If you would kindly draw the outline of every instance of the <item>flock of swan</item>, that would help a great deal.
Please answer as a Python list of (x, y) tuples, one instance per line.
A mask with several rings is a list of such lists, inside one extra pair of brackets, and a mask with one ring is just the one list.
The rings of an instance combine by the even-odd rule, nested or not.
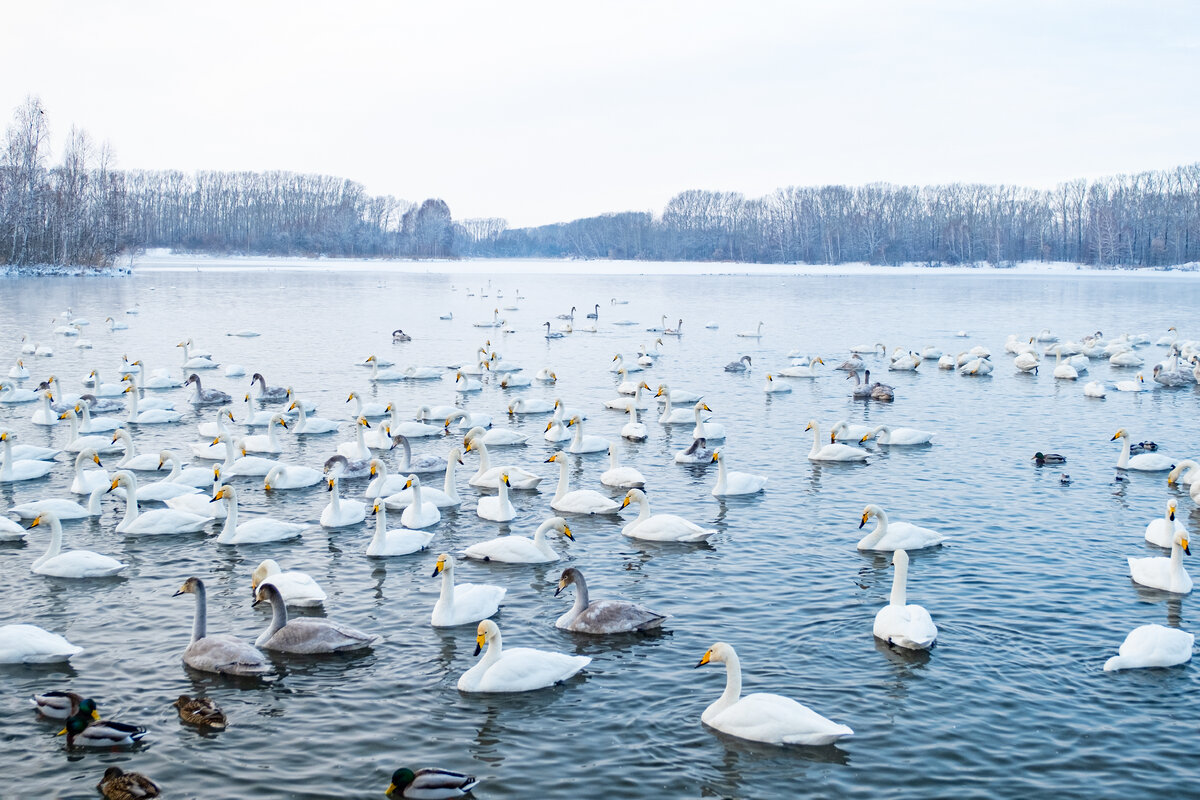
[[(53, 349), (24, 336), (14, 365), (0, 382), (0, 484), (20, 486), (22, 500), (0, 515), (0, 541), (21, 542), (40, 529), (50, 532), (46, 550), (28, 566), (32, 574), (82, 580), (123, 575), (130, 565), (103, 553), (68, 548), (66, 523), (97, 519), (117, 537), (208, 533), (214, 546), (274, 546), (250, 576), (254, 604), (270, 606), (270, 620), (254, 642), (209, 631), (206, 576), (187, 576), (174, 595), (193, 595), (193, 626), (180, 658), (191, 669), (224, 675), (266, 676), (280, 658), (364, 651), (381, 646), (386, 637), (327, 618), (290, 614), (287, 609), (324, 608), (329, 596), (308, 573), (284, 568), (289, 542), (323, 530), (363, 529), (359, 550), (366, 558), (405, 558), (434, 547), (440, 594), (427, 613), (433, 627), (473, 626), (477, 662), (457, 678), (462, 693), (529, 692), (562, 683), (589, 668), (591, 657), (506, 645), (495, 619), (508, 593), (504, 585), (456, 582), (455, 563), (547, 564), (563, 560), (559, 542), (574, 542), (578, 518), (629, 514), (619, 530), (631, 540), (689, 545), (707, 543), (718, 531), (686, 516), (652, 511), (653, 488), (636, 465), (621, 465), (615, 439), (587, 432), (603, 429), (639, 446), (670, 425), (688, 431), (687, 445), (669, 456), (674, 463), (717, 465), (712, 497), (752, 497), (780, 485), (778, 478), (734, 470), (723, 442), (736, 436), (704, 393), (647, 379), (664, 353), (662, 337), (628, 361), (621, 353), (595, 368), (613, 376), (613, 395), (594, 408), (567, 405), (555, 370), (546, 366), (531, 375), (506, 359), (490, 338), (455, 367), (413, 365), (401, 368), (374, 354), (362, 361), (364, 381), (378, 389), (401, 382), (435, 382), (457, 395), (490, 397), (490, 411), (431, 403), (407, 412), (395, 402), (371, 402), (359, 388), (345, 387), (350, 419), (324, 418), (289, 386), (273, 385), (258, 371), (235, 394), (203, 384), (222, 365), (184, 339), (179, 367), (150, 373), (141, 359), (99, 366), (121, 380), (106, 384), (93, 368), (78, 389), (48, 366)], [(700, 716), (704, 724), (734, 737), (776, 745), (828, 745), (854, 732), (785, 695), (742, 692), (742, 665), (732, 644), (717, 640), (696, 665), (724, 664), (726, 689)], [(939, 547), (945, 533), (890, 518), (882, 506), (869, 502), (861, 515), (859, 550), (890, 553), (894, 573), (890, 596), (874, 617), (872, 635), (892, 647), (925, 651), (935, 646), (939, 630), (925, 607), (908, 602), (909, 552)], [(912, 372), (928, 361), (967, 378), (987, 376), (1000, 366), (984, 345), (951, 355), (933, 347), (890, 350), (880, 344), (848, 349), (846, 397), (867, 402), (898, 403), (896, 388), (870, 380), (870, 370)], [(1055, 381), (1077, 381), (1095, 358), (1126, 368), (1142, 367), (1148, 342), (1128, 335), (1106, 341), (1099, 332), (1065, 343), (1046, 330), (1032, 337), (1011, 336), (1005, 346), (1016, 372), (1033, 373), (1053, 354)], [(552, 623), (561, 630), (593, 636), (652, 632), (687, 612), (654, 610), (635, 602), (591, 598), (582, 571), (569, 565), (561, 573), (555, 593), (574, 592), (573, 605)], [(928, 448), (936, 432), (910, 427), (837, 422), (827, 429), (811, 418), (810, 462), (867, 463), (872, 452), (864, 446)], [(1187, 529), (1177, 518), (1178, 499), (1169, 498), (1164, 515), (1146, 525), (1145, 541), (1170, 555), (1127, 560), (1134, 582), (1181, 596), (1193, 588), (1182, 559), (1190, 553)], [(133, 744), (146, 729), (100, 717), (92, 699), (49, 688), (33, 700), (44, 717), (68, 720), (64, 731), (73, 746)], [(1103, 670), (1172, 666), (1190, 660), (1194, 636), (1178, 629), (1149, 624), (1133, 629)], [(437, 546), (446, 510), (471, 511), (484, 522), (507, 523), (519, 517), (514, 498), (541, 497), (543, 520), (530, 530), (482, 539), (452, 554)], [(60, 634), (19, 621), (0, 626), (0, 663), (56, 663), (83, 651)], [(1129, 432), (1120, 428), (1117, 469), (1166, 473), (1166, 484), (1188, 486), (1191, 499), (1200, 504), (1200, 464), (1151, 452), (1133, 453)], [(1200, 378), (1200, 341), (1181, 340), (1173, 328), (1152, 378), (1162, 388), (1193, 386)], [(318, 521), (246, 512), (243, 493), (307, 491), (328, 495)], [(397, 770), (392, 787), (407, 797), (461, 797), (476, 783), (472, 777), (438, 770)], [(784, 367), (767, 372), (763, 392), (776, 395), (823, 374), (825, 358), (793, 351)], [(288, 435), (322, 443), (323, 458), (308, 464), (280, 460)], [(542, 436), (551, 449), (547, 458), (528, 456), (531, 437), (505, 423), (526, 418), (547, 419)], [(1141, 373), (1130, 381), (1088, 382), (1083, 394), (1098, 401), (1113, 391), (1146, 391)], [(571, 484), (587, 454), (607, 454), (608, 468), (593, 477), (599, 489)], [(87, 323), (69, 313), (54, 334), (86, 351), (92, 343), (80, 336)], [(174, 430), (173, 445), (145, 454), (135, 449), (147, 430)], [(53, 447), (26, 444), (18, 429), (52, 431)], [(37, 491), (43, 481), (70, 472), (65, 494)], [(547, 341), (575, 334), (572, 308), (563, 331), (545, 323)], [(475, 328), (512, 330), (498, 309)], [(757, 370), (748, 354), (724, 366), (732, 374)], [(682, 320), (668, 328), (666, 315), (651, 334), (684, 336)], [(509, 394), (535, 386), (558, 398)], [(765, 322), (737, 337), (761, 340)], [(108, 317), (110, 337), (129, 327)], [(227, 365), (226, 378), (244, 377), (243, 367)], [(553, 495), (538, 489), (557, 472)], [(397, 329), (392, 342), (406, 344), (413, 337)], [(464, 483), (468, 457), (478, 462)]]

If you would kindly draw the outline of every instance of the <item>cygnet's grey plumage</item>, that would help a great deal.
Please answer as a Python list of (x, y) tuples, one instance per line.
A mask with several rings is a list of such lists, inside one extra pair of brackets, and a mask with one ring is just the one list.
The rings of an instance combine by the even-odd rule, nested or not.
[(269, 583), (262, 583), (257, 590), (255, 605), (265, 600), (271, 603), (273, 614), (272, 620), (256, 641), (257, 646), (269, 650), (298, 654), (320, 654), (351, 651), (369, 648), (383, 641), (381, 636), (366, 633), (346, 625), (322, 618), (301, 617), (289, 620), (285, 604), (277, 587)]
[(617, 600), (590, 600), (585, 580), (579, 570), (572, 567), (564, 570), (560, 579), (556, 595), (563, 591), (567, 585), (575, 584), (576, 599), (573, 607), (556, 621), (556, 626), (561, 629), (579, 633), (600, 635), (648, 630), (659, 627), (668, 616), (630, 602)]

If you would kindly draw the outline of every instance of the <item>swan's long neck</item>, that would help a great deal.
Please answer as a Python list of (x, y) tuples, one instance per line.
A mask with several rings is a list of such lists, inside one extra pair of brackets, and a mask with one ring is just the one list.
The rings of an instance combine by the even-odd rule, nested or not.
[(1130, 458), (1131, 446), (1128, 435), (1122, 437), (1122, 451), (1118, 462), (1117, 467), (1123, 469), (1127, 467)]
[(107, 488), (103, 486), (99, 486), (91, 492), (87, 507), (88, 516), (97, 517), (102, 515), (101, 498)]
[[(390, 425), (392, 429), (399, 429), (402, 422), (398, 405), (392, 402), (391, 407)], [(424, 412), (428, 407), (422, 406), (420, 411)], [(422, 420), (426, 419), (427, 415), (422, 414)]]
[(41, 409), (45, 419), (50, 420), (54, 420), (55, 418), (51, 407), (49, 395), (48, 393), (42, 391), (40, 399)]
[(455, 474), (457, 458), (452, 454), (447, 460), (447, 465), (443, 485), (443, 493), (447, 495), (452, 501), (458, 501)]
[[(404, 458), (403, 463), (399, 468), (400, 473), (411, 471), (411, 462), (412, 452), (411, 445), (406, 437), (402, 437), (400, 441), (404, 452)], [(414, 496), (417, 494), (414, 490)]]
[(894, 575), (890, 598), (890, 605), (902, 606), (906, 605), (906, 590), (909, 561), (906, 551), (896, 550), (893, 555)]
[(619, 465), (616, 448), (610, 446), (609, 451), (609, 469), (613, 470), (617, 469)]
[(453, 567), (451, 562), (447, 560), (442, 571), (442, 581), (439, 602), (445, 609), (452, 609), (454, 605), (455, 594), (454, 587)]
[(1183, 547), (1177, 541), (1173, 541), (1170, 558), (1169, 571), (1169, 590), (1176, 591), (1181, 588), (1186, 574), (1182, 563)]
[(559, 464), (560, 475), (553, 500), (557, 501), (567, 494), (569, 483), (568, 472), (569, 466), (564, 458)]
[(485, 671), (501, 659), (502, 655), (502, 637), (498, 628), (489, 639), (486, 650), (483, 657), (479, 663), (483, 665)]
[(475, 439), (475, 447), (479, 452), (479, 466), (477, 474), (481, 475), (490, 469), (490, 463), (487, 449), (480, 439)]
[(358, 457), (360, 458), (364, 457), (363, 453), (367, 453), (365, 457), (370, 457), (369, 450), (366, 445), (363, 430), (363, 426), (360, 424), (356, 424), (356, 441), (359, 452)]
[(283, 600), (282, 596), (273, 593), (271, 602), (272, 608), (272, 618), (266, 629), (258, 638), (260, 642), (268, 640), (278, 631), (287, 625), (288, 616), (287, 618), (286, 604)]
[(137, 486), (136, 477), (130, 474), (125, 485), (126, 491), (126, 512), (122, 524), (125, 525), (132, 522), (138, 517), (139, 513), (137, 498)]
[(586, 610), (590, 604), (587, 586), (585, 581), (581, 573), (576, 572), (574, 581), (576, 588), (576, 595), (574, 604), (572, 608), (572, 616), (577, 616)]
[(739, 657), (733, 652), (728, 652), (725, 657), (727, 680), (725, 690), (719, 699), (713, 704), (718, 710), (722, 710), (736, 703), (740, 698), (742, 687), (742, 676)]
[(206, 591), (205, 587), (197, 582), (198, 584), (195, 590), (196, 600), (192, 636), (192, 643), (206, 637), (206, 619), (207, 615), (206, 602)]
[(340, 515), (340, 489), (338, 476), (333, 477), (332, 497), (331, 495), (330, 505), (335, 516)]
[(76, 458), (74, 468), (75, 475), (77, 479), (84, 468), (84, 464), (87, 458), (86, 451), (81, 451)]
[(298, 420), (296, 428), (297, 432), (302, 432), (305, 430), (307, 421), (306, 412), (301, 404), (297, 403), (296, 408), (298, 412)]
[(0, 464), (0, 480), (8, 481), (11, 480), (12, 470), (12, 445), (10, 439), (6, 438), (3, 441), (3, 460)]
[(815, 455), (819, 452), (822, 446), (820, 427), (814, 423), (812, 427), (813, 431), (813, 445), (810, 454)]
[(498, 499), (500, 508), (503, 509), (510, 504), (509, 497), (509, 489), (507, 483), (503, 480), (498, 481), (498, 488), (499, 494)]
[(268, 424), (268, 441), (272, 450), (278, 450), (279, 446), (276, 429), (278, 424), (273, 420)]
[(719, 467), (718, 478), (716, 488), (717, 492), (723, 492), (727, 486), (727, 471), (725, 459), (722, 455), (718, 460), (718, 469)]
[(651, 516), (650, 509), (650, 505), (648, 500), (643, 493), (639, 500), (639, 512), (638, 516), (635, 520), (635, 523), (640, 523), (645, 521)]
[(637, 413), (637, 406), (640, 401), (642, 387), (639, 385), (635, 394), (635, 397), (632, 403), (627, 406), (627, 410), (630, 415), (630, 424), (637, 424), (638, 420)]
[(865, 543), (868, 549), (883, 538), (886, 534), (888, 530), (888, 519), (886, 513), (881, 509), (877, 509), (875, 514), (877, 521), (876, 527), (871, 532), (865, 539)]
[(133, 391), (128, 393), (130, 396), (130, 409), (127, 419), (132, 422), (136, 422), (138, 414), (138, 393), (136, 389)]
[(377, 548), (381, 547), (385, 544), (386, 538), (386, 528), (387, 524), (386, 513), (386, 506), (381, 497), (378, 504), (378, 510), (376, 513), (376, 523), (375, 530), (371, 545)]
[(672, 402), (669, 388), (664, 387), (665, 404), (663, 413), (660, 419), (664, 421), (669, 418), (672, 412)]
[(581, 448), (583, 445), (583, 432), (582, 421), (580, 421), (575, 423), (575, 434), (572, 441), (572, 448)]
[(61, 550), (63, 534), (61, 524), (55, 517), (48, 520), (51, 528), (51, 538), (45, 553), (33, 563), (32, 567), (36, 568), (50, 559), (58, 555)]
[(413, 506), (415, 507), (415, 513), (419, 515), (423, 512), (423, 505), (421, 485), (419, 478), (415, 476), (412, 479)]
[[(170, 482), (176, 482), (182, 473), (181, 462), (173, 453), (169, 453), (168, 458), (171, 463), (171, 470), (165, 481)], [(226, 445), (228, 451), (231, 446), (228, 442)]]
[(546, 533), (552, 525), (552, 520), (546, 520), (535, 530), (533, 537), (533, 544), (541, 551), (546, 552), (550, 550), (549, 546), (546, 540)]
[(232, 486), (226, 487), (226, 491), (229, 495), (227, 506), (227, 514), (220, 538), (223, 540), (230, 538), (236, 535), (238, 516), (238, 504), (236, 494)]

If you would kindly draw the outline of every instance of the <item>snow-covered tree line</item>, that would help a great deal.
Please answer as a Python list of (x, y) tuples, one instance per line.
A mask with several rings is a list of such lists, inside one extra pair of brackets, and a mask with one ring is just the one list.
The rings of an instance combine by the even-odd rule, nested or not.
[(563, 257), (668, 260), (840, 263), (848, 262), (945, 264), (1050, 260), (1105, 265), (1160, 266), (1200, 261), (1200, 164), (1134, 175), (1066, 182), (1050, 190), (983, 184), (786, 187), (758, 199), (731, 192), (692, 190), (675, 195), (661, 213), (623, 212), (533, 228), (509, 229), (502, 218), (453, 221), (448, 204), (437, 198), (415, 204), (390, 196), (369, 196), (361, 184), (341, 178), (283, 172), (116, 171), (109, 148), (94, 146), (85, 132), (71, 128), (58, 165), (49, 166), (48, 127), (40, 100), (30, 97), (14, 114), (0, 159), (0, 263), (104, 265), (124, 250), (164, 247), (203, 252), (374, 257)]

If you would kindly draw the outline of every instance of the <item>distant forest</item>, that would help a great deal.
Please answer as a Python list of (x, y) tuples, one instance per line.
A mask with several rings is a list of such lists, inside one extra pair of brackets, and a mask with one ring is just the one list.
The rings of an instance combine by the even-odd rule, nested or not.
[(1170, 170), (1063, 183), (1051, 190), (980, 184), (789, 187), (749, 200), (740, 193), (690, 190), (674, 196), (661, 213), (623, 212), (532, 228), (509, 228), (502, 218), (454, 220), (446, 202), (431, 198), (419, 203), (366, 193), (361, 184), (341, 178), (285, 172), (199, 172), (116, 170), (110, 148), (95, 146), (85, 131), (71, 128), (58, 165), (49, 165), (48, 122), (39, 98), (30, 98), (13, 113), (0, 163), (0, 264), (110, 265), (120, 254), (157, 246), (204, 253), (399, 258), (524, 257), (840, 264), (845, 262), (950, 264), (1047, 260), (1110, 266), (1164, 266), (1200, 261), (1200, 162)]

